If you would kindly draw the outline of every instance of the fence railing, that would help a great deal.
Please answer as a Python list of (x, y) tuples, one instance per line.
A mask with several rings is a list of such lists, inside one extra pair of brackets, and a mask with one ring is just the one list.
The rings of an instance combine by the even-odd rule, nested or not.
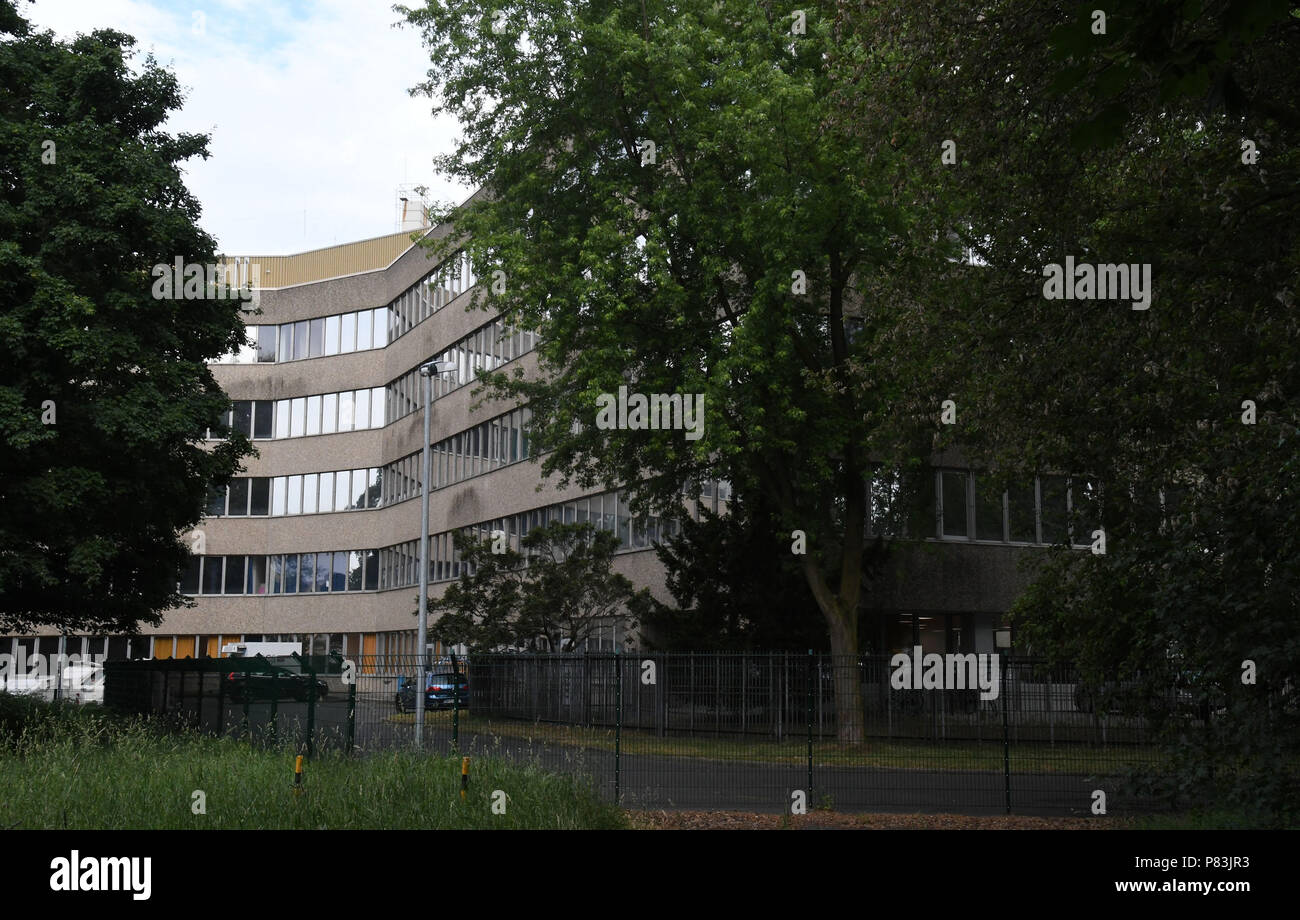
[[(1090, 686), (1071, 670), (1024, 658), (959, 658), (939, 673), (920, 662), (905, 676), (888, 656), (710, 652), (528, 655), (484, 654), (424, 661), (427, 681), (424, 751), (490, 754), (585, 774), (602, 796), (633, 807), (683, 807), (782, 810), (799, 806), (862, 810), (1095, 813), (1096, 792), (1105, 792), (1111, 811), (1151, 807), (1126, 791), (1121, 774), (1154, 758), (1154, 724), (1133, 707), (1138, 690), (1120, 685)], [(205, 731), (294, 740), (305, 750), (327, 745), (365, 752), (414, 745), (414, 704), (422, 663), (417, 656), (364, 656), (349, 662), (304, 660), (294, 678), (259, 659), (110, 662), (106, 665), (106, 704), (172, 718)], [(1195, 720), (1172, 689), (1165, 697), (1171, 717)], [(860, 706), (838, 711), (837, 693), (856, 692)]]

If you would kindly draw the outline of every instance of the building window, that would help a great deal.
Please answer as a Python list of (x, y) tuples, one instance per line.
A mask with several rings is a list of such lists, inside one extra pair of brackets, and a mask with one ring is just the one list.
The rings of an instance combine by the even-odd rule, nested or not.
[(1066, 543), (1068, 539), (1068, 491), (1066, 477), (1048, 476), (1040, 478), (1040, 521), (1042, 542), (1051, 544)]
[(270, 439), (273, 435), (273, 403), (265, 400), (259, 400), (254, 403), (254, 412), (253, 435), (254, 439)]
[(258, 348), (257, 359), (259, 363), (267, 363), (276, 361), (276, 351), (277, 327), (273, 325), (258, 326)]
[(1038, 543), (1036, 520), (1036, 490), (1032, 480), (1028, 486), (1018, 484), (1012, 485), (1008, 492), (1008, 538), (1011, 542), (1024, 543)]
[(975, 513), (976, 539), (986, 541), (1005, 541), (1003, 492), (991, 476), (984, 474), (974, 475), (975, 499)]
[(225, 556), (224, 594), (243, 594), (245, 571), (245, 557), (239, 555)]
[(967, 501), (967, 476), (966, 472), (942, 471), (941, 479), (942, 534), (946, 537), (967, 537), (969, 533)]
[(190, 556), (183, 570), (180, 585), (180, 593), (188, 595), (195, 595), (199, 593), (200, 585), (200, 571), (203, 556)]
[(241, 477), (231, 480), (229, 487), (229, 497), (228, 514), (232, 516), (243, 516), (248, 514), (249, 492), (250, 479)]
[(206, 595), (213, 595), (221, 593), (223, 578), (222, 556), (203, 557), (202, 576), (202, 593)]

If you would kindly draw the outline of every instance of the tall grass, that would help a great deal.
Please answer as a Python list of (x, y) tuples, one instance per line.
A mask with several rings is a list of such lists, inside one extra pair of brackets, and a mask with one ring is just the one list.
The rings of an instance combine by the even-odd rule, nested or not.
[[(147, 724), (64, 707), (64, 711), (43, 710), (0, 738), (0, 829), (331, 829), (335, 828), (540, 829), (620, 828), (626, 826), (622, 812), (601, 800), (578, 779), (491, 758), (473, 758), (467, 797), (460, 799), (461, 758), (400, 752), (354, 757), (326, 753), (306, 763), (301, 793), (295, 793), (293, 781), (294, 750), (287, 746), (267, 749), (231, 739), (162, 733)], [(493, 814), (493, 791), (505, 792), (505, 814)]]

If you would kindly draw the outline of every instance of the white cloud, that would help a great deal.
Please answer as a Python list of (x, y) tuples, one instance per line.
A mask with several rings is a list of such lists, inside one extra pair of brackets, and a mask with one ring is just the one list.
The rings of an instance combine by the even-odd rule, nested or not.
[(37, 27), (53, 29), (61, 37), (108, 27), (134, 35), (141, 58), (147, 51), (176, 73), (186, 92), (185, 106), (169, 120), (168, 130), (211, 133), (210, 158), (186, 163), (186, 182), (203, 205), (202, 225), (227, 253), (268, 254), (295, 252), (396, 231), (396, 186), (403, 182), (424, 183), (435, 200), (463, 201), (473, 190), (434, 175), (431, 156), (449, 150), (458, 128), (449, 118), (432, 119), (429, 98), (408, 96), (407, 89), (423, 80), (431, 62), (414, 29), (391, 27), (398, 19), (387, 0), (55, 0), (19, 7)]

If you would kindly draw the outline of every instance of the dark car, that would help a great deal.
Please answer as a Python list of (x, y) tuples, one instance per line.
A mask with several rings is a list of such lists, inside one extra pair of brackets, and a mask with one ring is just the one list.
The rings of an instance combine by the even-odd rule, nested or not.
[(277, 665), (269, 665), (266, 670), (236, 671), (229, 672), (225, 677), (226, 697), (237, 702), (260, 700), (291, 700), (304, 702), (313, 696), (317, 701), (327, 697), (328, 687), (325, 682), (301, 671)]
[[(469, 690), (468, 681), (465, 675), (449, 672), (429, 673), (426, 686), (425, 705), (426, 710), (452, 709), (454, 705), (461, 709), (468, 708), (469, 698)], [(399, 713), (414, 712), (416, 703), (415, 692), (416, 680), (408, 679), (395, 695), (395, 706)]]

